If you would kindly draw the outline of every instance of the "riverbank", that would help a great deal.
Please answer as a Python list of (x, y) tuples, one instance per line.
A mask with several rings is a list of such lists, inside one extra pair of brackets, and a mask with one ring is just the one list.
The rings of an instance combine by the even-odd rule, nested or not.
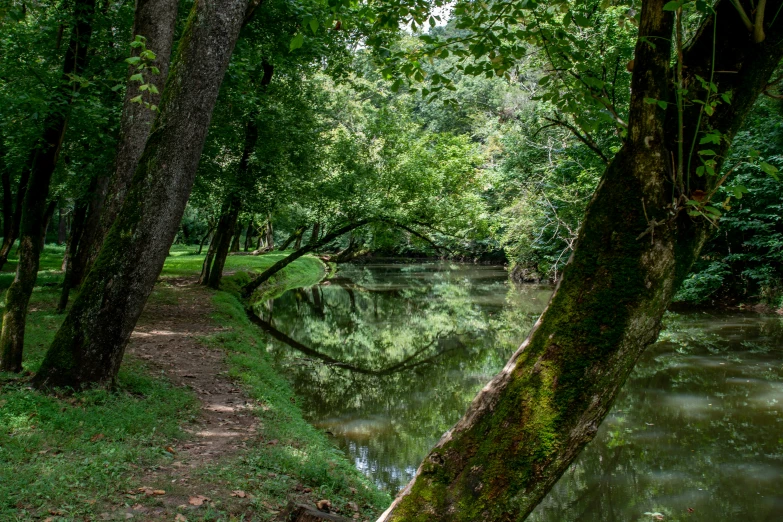
[[(235, 291), (250, 273), (264, 270), (283, 255), (278, 253), (261, 256), (229, 256), (224, 291), (213, 292), (195, 284), (203, 258), (179, 248), (168, 259), (130, 345), (114, 392), (94, 391), (59, 396), (43, 395), (29, 388), (27, 384), (63, 317), (54, 313), (59, 290), (61, 249), (47, 247), (30, 310), (24, 376), (0, 375), (0, 519), (7, 520), (275, 520), (290, 500), (312, 503), (325, 498), (337, 512), (359, 520), (370, 520), (388, 504), (390, 498), (376, 489), (322, 433), (304, 420), (289, 385), (269, 364), (262, 336), (248, 319)], [(280, 293), (286, 288), (312, 284), (322, 277), (325, 265), (315, 257), (305, 257), (292, 264), (267, 287), (266, 291)], [(10, 283), (14, 266), (10, 263), (0, 275), (0, 291)]]

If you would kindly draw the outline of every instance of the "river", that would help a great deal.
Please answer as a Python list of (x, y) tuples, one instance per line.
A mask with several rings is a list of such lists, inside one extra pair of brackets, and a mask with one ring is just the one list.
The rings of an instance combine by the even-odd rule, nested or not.
[[(541, 285), (511, 285), (502, 267), (440, 263), (346, 265), (336, 276), (312, 288), (289, 291), (278, 298), (257, 304), (256, 310), (270, 338), (269, 350), (277, 366), (289, 377), (310, 421), (328, 433), (356, 465), (380, 487), (396, 493), (412, 476), (427, 450), (457, 421), (475, 394), (503, 365), (524, 338), (548, 301), (552, 288)], [(667, 315), (661, 340), (646, 351), (596, 436), (529, 519), (536, 522), (667, 520), (709, 521), (741, 519), (745, 522), (783, 520), (783, 318), (769, 314), (694, 312)]]

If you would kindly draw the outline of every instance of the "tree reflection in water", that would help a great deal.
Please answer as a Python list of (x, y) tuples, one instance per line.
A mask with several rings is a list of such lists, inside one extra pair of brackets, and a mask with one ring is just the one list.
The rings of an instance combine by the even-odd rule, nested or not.
[[(496, 267), (433, 263), (432, 264), (348, 266), (327, 284), (296, 290), (256, 307), (257, 323), (271, 336), (270, 353), (291, 380), (311, 421), (331, 433), (360, 469), (393, 493), (407, 482), (430, 447), (459, 418), (477, 391), (505, 364), (545, 306), (551, 290), (544, 286), (510, 286), (504, 271)], [(742, 517), (748, 521), (783, 520), (783, 348), (783, 319), (776, 316), (696, 314), (670, 315), (661, 341), (646, 351), (598, 434), (530, 519), (537, 522), (654, 520), (648, 513), (661, 513), (665, 520), (714, 521)]]

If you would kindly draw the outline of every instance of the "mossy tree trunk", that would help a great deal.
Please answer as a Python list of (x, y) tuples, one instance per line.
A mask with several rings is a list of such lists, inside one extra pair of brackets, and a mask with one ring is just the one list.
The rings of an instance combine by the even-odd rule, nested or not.
[(79, 293), (47, 353), (34, 382), (38, 387), (69, 386), (77, 389), (92, 385), (111, 385), (116, 377), (128, 340), (162, 267), (180, 223), (193, 183), (219, 89), (245, 15), (248, 0), (203, 0), (194, 3), (166, 84), (158, 114), (123, 205), (103, 244), (99, 255), (86, 277)]
[[(70, 289), (79, 285), (97, 256), (106, 235), (117, 216), (123, 203), (149, 134), (156, 113), (137, 103), (132, 103), (131, 99), (141, 94), (138, 89), (140, 84), (128, 81), (126, 85), (126, 91), (120, 125), (120, 137), (112, 175), (99, 176), (90, 192), (91, 196), (83, 229), (65, 279), (61, 297), (61, 307), (68, 303)], [(135, 7), (133, 34), (145, 36), (147, 48), (155, 53), (156, 57), (150, 65), (160, 69), (160, 74), (144, 77), (147, 82), (155, 86), (162, 94), (168, 73), (176, 21), (178, 4), (177, 0), (138, 0)], [(161, 94), (148, 94), (150, 102), (159, 105)], [(137, 72), (131, 65), (128, 71), (129, 76)], [(132, 55), (138, 55), (139, 49), (134, 49)]]
[[(70, 80), (70, 74), (82, 74), (87, 60), (87, 53), (92, 31), (92, 21), (95, 9), (95, 0), (76, 0), (73, 9), (73, 28), (64, 58), (63, 73), (52, 101), (52, 110), (45, 119), (42, 134), (38, 139), (29, 161), (29, 173), (21, 178), (29, 177), (21, 209), (20, 241), (18, 253), (19, 259), (14, 280), (8, 290), (0, 337), (1, 369), (5, 371), (21, 372), (25, 327), (28, 304), (36, 281), (45, 230), (54, 207), (47, 206), (50, 185), (66, 130), (68, 116), (75, 89)], [(5, 251), (5, 259), (9, 251)]]
[[(670, 69), (673, 14), (662, 10), (666, 0), (644, 0), (641, 11), (640, 38), (636, 47), (628, 136), (622, 148), (609, 165), (587, 209), (576, 247), (550, 302), (527, 339), (504, 368), (475, 398), (464, 417), (446, 434), (424, 460), (415, 477), (379, 520), (384, 521), (496, 521), (523, 520), (540, 502), (595, 433), (643, 350), (657, 339), (665, 309), (696, 258), (712, 226), (702, 217), (691, 217), (682, 209), (684, 200), (698, 190), (710, 194), (718, 178), (690, 174), (690, 193), (673, 199), (672, 150), (676, 158), (679, 128)], [(684, 56), (685, 85), (694, 90), (702, 87), (695, 75), (708, 79), (713, 65), (719, 93), (731, 93), (733, 103), (720, 105), (713, 116), (699, 115), (699, 104), (685, 110), (685, 144), (690, 144), (698, 125), (719, 131), (731, 140), (782, 57), (783, 30), (769, 27), (765, 42), (754, 43), (729, 0), (721, 0), (717, 7), (716, 63), (712, 65), (714, 16), (706, 19)], [(670, 101), (666, 110), (644, 102), (645, 98)], [(729, 145), (710, 146), (722, 159)], [(781, 2), (766, 6), (769, 13), (776, 13)], [(701, 162), (694, 158), (692, 169)]]

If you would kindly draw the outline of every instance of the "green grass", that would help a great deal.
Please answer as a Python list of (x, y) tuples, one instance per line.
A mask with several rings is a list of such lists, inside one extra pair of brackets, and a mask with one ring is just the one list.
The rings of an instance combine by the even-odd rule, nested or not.
[[(55, 520), (83, 520), (129, 502), (123, 493), (136, 486), (143, 470), (170, 462), (173, 458), (164, 448), (188, 435), (181, 428), (194, 419), (199, 406), (192, 393), (150, 373), (142, 362), (126, 356), (114, 391), (94, 390), (63, 396), (41, 394), (28, 387), (27, 377), (38, 368), (45, 352), (64, 316), (54, 313), (60, 290), (63, 247), (47, 246), (41, 258), (41, 270), (29, 309), (23, 376), (0, 373), (0, 520), (31, 520), (52, 515)], [(267, 520), (285, 503), (292, 489), (313, 488), (312, 495), (330, 499), (337, 508), (344, 508), (348, 502), (357, 502), (365, 519), (375, 515), (391, 501), (358, 472), (324, 435), (304, 420), (293, 393), (285, 378), (274, 370), (264, 348), (264, 337), (249, 321), (236, 291), (256, 272), (262, 271), (288, 253), (274, 253), (261, 256), (228, 256), (223, 291), (214, 293), (215, 321), (226, 329), (202, 341), (215, 348), (225, 350), (231, 375), (259, 405), (256, 411), (263, 426), (263, 439), (253, 443), (239, 456), (196, 473), (205, 484), (229, 484), (254, 495), (246, 520)], [(262, 290), (265, 299), (294, 287), (312, 285), (323, 277), (324, 264), (315, 257), (302, 257), (274, 277)], [(193, 277), (199, 273), (204, 256), (192, 254), (194, 248), (174, 247), (160, 278)], [(228, 506), (217, 503), (200, 513), (187, 513), (188, 520), (232, 520)], [(14, 260), (10, 260), (0, 274), (0, 293), (13, 281)], [(163, 284), (149, 297), (152, 301), (172, 298)]]
[[(259, 405), (255, 410), (263, 427), (263, 438), (244, 454), (231, 462), (224, 462), (203, 471), (205, 475), (251, 493), (255, 496), (256, 514), (260, 520), (271, 520), (275, 510), (269, 511), (268, 506), (285, 507), (288, 494), (294, 489), (312, 488), (314, 497), (329, 499), (343, 514), (352, 512), (347, 506), (350, 501), (359, 505), (362, 520), (375, 518), (391, 501), (390, 497), (373, 486), (367, 478), (357, 470), (323, 433), (304, 420), (289, 383), (273, 367), (257, 328), (248, 319), (244, 308), (237, 296), (229, 292), (219, 292), (212, 298), (216, 309), (215, 320), (221, 324), (230, 325), (230, 329), (210, 337), (207, 342), (219, 348), (227, 347), (227, 359), (231, 375)], [(280, 441), (269, 445), (270, 441)]]

